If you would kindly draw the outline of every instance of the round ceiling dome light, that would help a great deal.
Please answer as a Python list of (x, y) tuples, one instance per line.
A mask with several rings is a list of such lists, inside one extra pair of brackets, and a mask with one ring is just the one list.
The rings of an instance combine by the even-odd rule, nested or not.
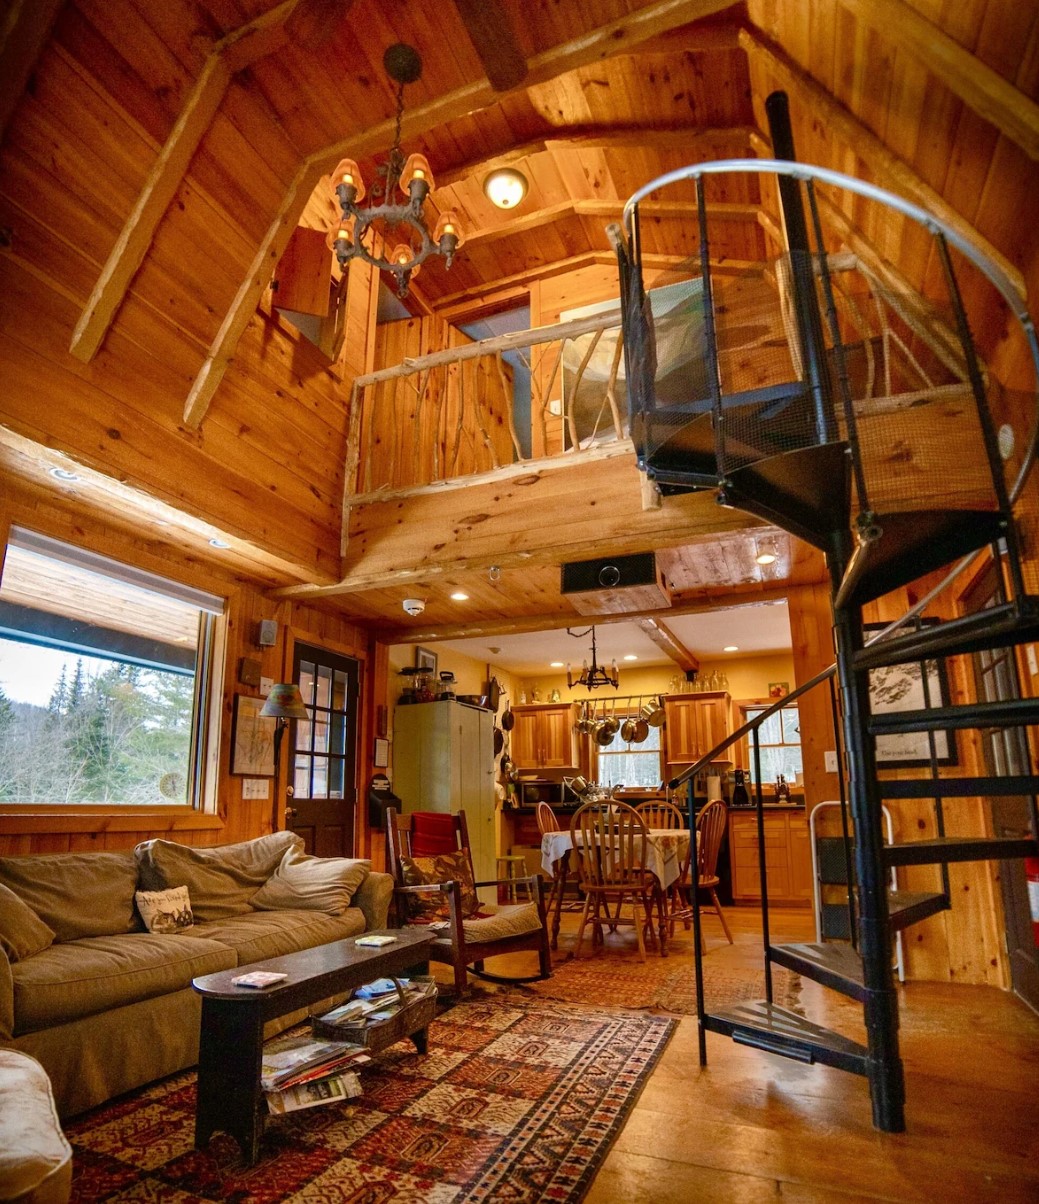
[(484, 192), (494, 205), (503, 209), (514, 209), (524, 198), (528, 189), (528, 182), (523, 173), (513, 168), (500, 168), (488, 174), (483, 183)]
[(761, 552), (755, 559), (757, 564), (764, 566), (771, 565), (777, 560), (777, 556), (773, 553), (767, 552)]

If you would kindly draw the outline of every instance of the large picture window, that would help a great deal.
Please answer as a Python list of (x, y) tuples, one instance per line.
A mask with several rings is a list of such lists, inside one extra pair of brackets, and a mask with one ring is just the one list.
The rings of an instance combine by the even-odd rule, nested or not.
[(625, 786), (635, 788), (657, 789), (662, 783), (662, 758), (661, 735), (664, 728), (651, 726), (645, 740), (640, 743), (626, 743), (618, 732), (612, 742), (598, 752), (598, 781), (607, 786)]
[[(763, 786), (777, 781), (781, 773), (788, 784), (793, 785), (797, 774), (803, 771), (799, 714), (796, 705), (791, 705), (770, 716), (759, 728), (761, 780)], [(766, 705), (757, 706), (749, 705), (743, 708), (745, 722), (755, 719), (767, 709)], [(748, 780), (754, 781), (753, 745), (749, 735), (746, 741), (748, 761)]]
[(0, 581), (0, 804), (176, 805), (202, 807), (214, 651), (222, 599), (30, 532), (13, 528)]

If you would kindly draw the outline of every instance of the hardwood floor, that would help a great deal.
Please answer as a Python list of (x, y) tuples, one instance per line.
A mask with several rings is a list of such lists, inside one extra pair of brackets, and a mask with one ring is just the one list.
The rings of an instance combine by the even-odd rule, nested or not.
[[(767, 1200), (852, 1202), (865, 1200), (967, 1202), (998, 1200), (1006, 1204), (1039, 1200), (1039, 1018), (1012, 996), (996, 989), (913, 982), (901, 989), (901, 1040), (907, 1080), (907, 1132), (897, 1136), (873, 1130), (867, 1086), (864, 1079), (824, 1067), (807, 1066), (734, 1044), (728, 1039), (708, 1033), (708, 1067), (698, 1068), (695, 1019), (685, 1017), (587, 1195), (585, 1204), (697, 1204), (701, 1201), (753, 1204)], [(758, 914), (752, 909), (726, 908), (736, 944), (726, 945), (716, 918), (705, 918), (708, 940), (707, 973), (761, 966)], [(864, 1041), (859, 1006), (805, 981), (800, 1000), (807, 1016)], [(809, 911), (772, 909), (773, 938), (814, 939)], [(564, 914), (559, 957), (565, 956), (576, 921)], [(635, 943), (630, 930), (608, 938), (607, 948)], [(692, 975), (691, 943), (683, 942), (674, 960), (687, 960)]]

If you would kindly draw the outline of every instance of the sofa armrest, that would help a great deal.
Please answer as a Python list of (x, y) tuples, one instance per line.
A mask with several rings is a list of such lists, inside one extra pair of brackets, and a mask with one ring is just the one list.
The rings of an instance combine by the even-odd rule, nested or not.
[(390, 874), (374, 871), (369, 873), (353, 898), (352, 905), (360, 909), (365, 916), (365, 926), (367, 931), (387, 928), (389, 907), (393, 892), (393, 879)]
[(10, 1041), (13, 1035), (14, 1021), (13, 978), (10, 963), (5, 951), (0, 946), (0, 1042)]

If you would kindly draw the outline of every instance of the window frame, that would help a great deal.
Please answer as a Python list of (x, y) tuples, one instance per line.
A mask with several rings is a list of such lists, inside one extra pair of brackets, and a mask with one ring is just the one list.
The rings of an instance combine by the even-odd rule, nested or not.
[(199, 636), (192, 709), (194, 719), (186, 768), (191, 777), (190, 800), (183, 803), (34, 803), (6, 802), (0, 805), (0, 831), (11, 834), (40, 832), (40, 817), (51, 817), (46, 827), (49, 832), (98, 832), (97, 817), (109, 818), (105, 831), (145, 831), (158, 827), (165, 830), (221, 828), (224, 822), (218, 813), (223, 718), (221, 705), (226, 669), (228, 629), (228, 599), (66, 541), (12, 523), (0, 551), (0, 584), (10, 547), (19, 548), (83, 568), (122, 583), (141, 586), (199, 606)]
[[(775, 698), (744, 699), (739, 701), (735, 705), (740, 716), (740, 728), (751, 720), (750, 712), (758, 712), (766, 710), (775, 704)], [(799, 739), (795, 742), (784, 741), (779, 744), (760, 742), (760, 748), (798, 748), (802, 754), (802, 774), (803, 772), (803, 742), (800, 738), (801, 719), (798, 701), (794, 701), (776, 712), (781, 716), (786, 712), (793, 711), (797, 717), (797, 726)], [(748, 788), (754, 785), (753, 744), (749, 733), (739, 741), (739, 747), (742, 767), (745, 771)], [(793, 790), (795, 784), (793, 778), (788, 778), (787, 783)], [(773, 779), (767, 779), (761, 783), (763, 788), (770, 784)], [(783, 719), (784, 728), (787, 720)]]
[[(649, 729), (659, 733), (659, 749), (643, 749), (642, 744), (633, 744), (622, 741), (619, 729), (610, 745), (600, 746), (593, 739), (590, 744), (594, 751), (595, 779), (601, 783), (600, 758), (604, 755), (637, 755), (648, 759), (651, 753), (657, 753), (658, 759), (657, 785), (666, 781), (665, 757), (666, 753), (663, 726)], [(629, 712), (619, 713), (615, 716), (622, 724), (627, 719), (638, 719), (638, 709)], [(615, 748), (615, 742), (619, 742), (620, 748)]]

